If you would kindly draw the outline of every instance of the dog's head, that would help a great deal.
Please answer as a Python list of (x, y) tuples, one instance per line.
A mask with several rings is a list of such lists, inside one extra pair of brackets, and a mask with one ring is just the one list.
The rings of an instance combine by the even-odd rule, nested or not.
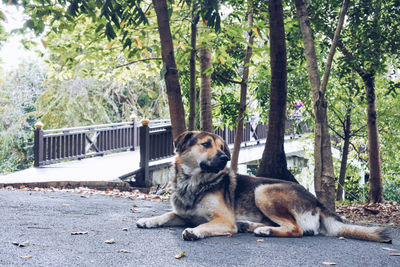
[(180, 163), (184, 172), (189, 175), (193, 175), (202, 172), (213, 173), (217, 173), (225, 168), (227, 163), (231, 159), (229, 148), (223, 139), (218, 135), (202, 131), (186, 131), (176, 138), (174, 142), (177, 155), (177, 162)]

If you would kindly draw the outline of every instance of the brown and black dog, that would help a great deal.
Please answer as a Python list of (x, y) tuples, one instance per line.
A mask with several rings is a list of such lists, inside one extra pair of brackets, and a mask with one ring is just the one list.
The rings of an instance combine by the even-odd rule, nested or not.
[(217, 135), (205, 132), (195, 131), (182, 133), (175, 141), (176, 152), (175, 173), (172, 181), (173, 185), (173, 193), (171, 197), (172, 211), (159, 216), (139, 219), (136, 225), (141, 228), (149, 228), (167, 226), (196, 226), (192, 228), (186, 228), (182, 234), (183, 240), (195, 240), (210, 236), (226, 235), (238, 232), (253, 232), (258, 236), (300, 237), (304, 235), (316, 235), (320, 233), (331, 236), (340, 236), (357, 239), (380, 242), (391, 242), (388, 229), (377, 227), (368, 227), (346, 224), (335, 214), (328, 211), (315, 197), (299, 184), (275, 179), (255, 177), (232, 173), (226, 166), (230, 158), (229, 148), (222, 138)]

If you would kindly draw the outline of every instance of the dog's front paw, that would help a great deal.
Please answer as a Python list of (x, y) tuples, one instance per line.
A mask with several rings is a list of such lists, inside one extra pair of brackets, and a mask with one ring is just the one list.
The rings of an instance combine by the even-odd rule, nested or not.
[(154, 219), (152, 218), (141, 218), (143, 219), (139, 219), (136, 223), (137, 227), (140, 228), (153, 228), (158, 226)]
[(271, 236), (272, 232), (272, 230), (268, 227), (258, 227), (260, 228), (256, 228), (254, 231), (255, 236), (260, 236), (264, 237)]
[(200, 239), (204, 237), (196, 228), (186, 228), (183, 232), (182, 234), (182, 238), (187, 241), (192, 241)]

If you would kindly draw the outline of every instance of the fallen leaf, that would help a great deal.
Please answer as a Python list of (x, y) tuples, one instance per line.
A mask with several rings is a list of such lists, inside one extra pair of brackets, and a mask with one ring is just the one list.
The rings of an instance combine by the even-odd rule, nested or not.
[(260, 242), (264, 242), (266, 240), (262, 239), (258, 239), (255, 241)]
[(17, 242), (13, 242), (12, 244), (17, 246), (20, 247), (26, 247), (30, 245), (30, 242), (28, 241), (26, 241), (22, 243)]
[(336, 265), (336, 263), (334, 262), (322, 262), (323, 265)]
[(64, 203), (62, 203), (61, 206), (65, 207), (70, 206), (70, 204)]
[(26, 255), (28, 256), (20, 256), (20, 258), (27, 259), (32, 258), (32, 256), (30, 255)]
[(137, 207), (137, 205), (136, 204), (132, 204), (132, 207)]
[(113, 239), (109, 239), (111, 240), (106, 240), (105, 243), (110, 244), (114, 244), (115, 242), (115, 240)]
[(400, 256), (400, 253), (390, 253), (389, 256)]
[(130, 209), (132, 213), (140, 213), (140, 211), (136, 209), (132, 208)]
[(398, 249), (388, 248), (386, 247), (381, 248), (384, 250), (391, 251), (400, 251)]
[(176, 259), (180, 259), (180, 258), (184, 257), (186, 252), (184, 250), (174, 256)]
[(128, 231), (128, 228), (123, 228), (122, 231)]
[(121, 253), (132, 253), (130, 251), (123, 249), (118, 249), (120, 250), (116, 250), (116, 252)]
[(81, 235), (88, 234), (87, 230), (86, 232), (84, 231), (79, 231), (77, 232), (71, 232), (71, 235)]

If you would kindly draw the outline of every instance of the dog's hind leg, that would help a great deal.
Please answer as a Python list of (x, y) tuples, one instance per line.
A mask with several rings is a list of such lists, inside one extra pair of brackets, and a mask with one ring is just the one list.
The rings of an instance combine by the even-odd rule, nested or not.
[(254, 232), (254, 230), (260, 227), (263, 227), (268, 225), (266, 224), (253, 222), (245, 220), (238, 220), (236, 223), (238, 230), (238, 232), (243, 233), (250, 233)]
[(265, 226), (259, 227), (254, 230), (255, 235), (260, 236), (268, 236), (291, 237), (299, 237), (303, 236), (303, 231), (297, 223), (295, 217), (295, 212), (290, 206), (290, 201), (286, 201), (287, 194), (283, 193), (278, 190), (278, 194), (273, 186), (268, 185), (264, 185), (257, 188), (255, 192), (255, 201), (257, 206), (265, 216), (278, 225), (279, 226)]
[(148, 218), (144, 218), (140, 219), (136, 222), (137, 227), (142, 228), (151, 228), (167, 226), (181, 226), (185, 225), (185, 221), (183, 219), (173, 212), (169, 212), (158, 216)]

